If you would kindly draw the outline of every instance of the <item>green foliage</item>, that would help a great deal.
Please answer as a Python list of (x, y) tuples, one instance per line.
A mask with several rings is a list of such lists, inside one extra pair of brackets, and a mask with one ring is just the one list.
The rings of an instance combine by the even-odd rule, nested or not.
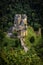
[(17, 32), (15, 30), (13, 33), (14, 36), (17, 36)]
[[(36, 35), (32, 27), (29, 26), (27, 30), (27, 35), (25, 39), (25, 42), (27, 46), (31, 47), (31, 45), (32, 45), (30, 40), (32, 36), (33, 38), (34, 36), (34, 41), (36, 39)], [(35, 43), (35, 42), (36, 41), (32, 42)]]
[[(16, 0), (16, 1), (10, 1), (10, 0), (8, 1), (7, 0), (3, 2), (2, 0), (0, 5), (1, 5), (2, 9), (1, 9), (1, 13), (4, 13), (2, 14), (1, 21), (3, 22), (1, 24), (1, 28), (3, 24), (5, 28), (6, 26), (10, 26), (11, 25), (11, 22), (14, 23), (13, 21), (14, 21), (14, 15), (18, 13), (20, 14), (20, 13), (23, 14), (24, 13), (24, 14), (27, 14), (28, 17), (28, 19), (31, 23), (33, 22), (35, 22), (35, 19), (39, 18), (36, 12), (35, 12), (35, 10), (31, 9), (30, 4), (29, 3), (31, 3), (28, 0), (24, 2), (24, 1), (22, 2), (18, 0), (18, 1)], [(36, 21), (36, 22), (39, 22), (39, 21)], [(33, 21), (31, 22), (31, 21)], [(4, 28), (4, 29), (6, 29)], [(4, 6), (3, 6), (4, 5)], [(33, 20), (34, 19), (34, 20)], [(10, 24), (9, 23), (10, 23)], [(5, 30), (4, 31), (5, 31)]]
[(12, 22), (9, 22), (8, 25), (8, 27), (11, 27), (13, 25)]
[[(15, 64), (15, 65), (43, 65), (42, 61), (41, 60), (40, 57), (36, 55), (39, 53), (36, 51), (37, 48), (35, 47), (35, 48), (33, 47), (34, 46), (34, 44), (31, 44), (30, 39), (31, 37), (34, 37), (36, 41), (36, 35), (32, 27), (30, 27), (28, 28), (28, 34), (26, 38), (26, 43), (25, 43), (29, 49), (29, 51), (27, 53), (25, 53), (24, 49), (22, 49), (21, 45), (20, 45), (21, 42), (20, 41), (18, 38), (10, 38), (5, 36), (3, 40), (3, 45), (2, 45), (2, 48), (0, 49), (0, 56), (1, 57), (0, 60), (1, 60), (1, 64), (4, 64), (4, 65), (14, 65)], [(35, 41), (33, 43), (35, 43)], [(36, 49), (35, 49), (36, 48)], [(41, 50), (41, 49), (40, 50)], [(37, 52), (37, 53), (36, 52)], [(39, 61), (40, 61), (40, 62)]]
[[(29, 26), (27, 30), (27, 36), (25, 38), (25, 42), (28, 47), (34, 46), (41, 42), (41, 36), (39, 35), (37, 36), (32, 27)], [(30, 40), (31, 38), (32, 36), (32, 42), (34, 37), (34, 42), (32, 44)]]
[[(20, 49), (16, 50), (18, 49), (14, 50), (13, 50), (11, 46), (9, 49), (4, 47), (3, 48), (1, 51), (1, 58), (4, 60), (5, 64), (6, 65), (15, 65), (13, 64), (18, 65), (41, 65), (41, 63), (42, 63), (40, 59), (37, 55), (34, 49), (33, 48), (28, 51), (30, 52), (26, 53), (21, 49)], [(40, 61), (40, 62), (39, 63), (39, 61)]]
[[(2, 48), (0, 49), (1, 51), (0, 51), (0, 57), (2, 58), (0, 60), (1, 60), (1, 64), (4, 64), (4, 65), (14, 65), (15, 64), (15, 65), (43, 65), (43, 62), (41, 60), (40, 57), (37, 55), (38, 54), (38, 51), (36, 51), (37, 48), (36, 48), (36, 46), (38, 44), (39, 41), (38, 41), (39, 37), (38, 38), (36, 38), (36, 35), (32, 27), (28, 27), (27, 31), (28, 30), (28, 34), (25, 39), (26, 40), (25, 43), (26, 45), (29, 48), (29, 51), (26, 53), (25, 52), (24, 49), (21, 47), (21, 43), (20, 40), (18, 38), (10, 38), (5, 36), (4, 39), (3, 39), (4, 41), (3, 42)], [(33, 44), (31, 44), (30, 40), (32, 36), (32, 38), (34, 37), (35, 41), (33, 42)], [(40, 52), (42, 52), (43, 51), (43, 49), (40, 49), (41, 51)], [(37, 42), (35, 42), (36, 40), (37, 39)], [(36, 45), (34, 46), (34, 44)], [(35, 47), (35, 48), (34, 48)], [(37, 52), (37, 53), (36, 53)], [(39, 62), (40, 61), (40, 62)]]
[(21, 44), (19, 43), (21, 43), (19, 39), (17, 38), (11, 38), (5, 37), (3, 43), (3, 45), (1, 46), (8, 47), (13, 47), (14, 49), (17, 48), (21, 47)]
[[(24, 14), (22, 13), (27, 14), (28, 18), (28, 23), (30, 20), (30, 25), (34, 27), (35, 30), (38, 30), (40, 26), (38, 26), (40, 25), (36, 23), (39, 23), (39, 20), (38, 21), (39, 17), (40, 17), (41, 20), (42, 18), (43, 20), (43, 17), (41, 18), (41, 16), (40, 16), (37, 15), (40, 13), (36, 14), (36, 11), (31, 8), (30, 5), (34, 5), (32, 4), (32, 0), (30, 0), (31, 2), (31, 3), (27, 0), (25, 0), (21, 2), (21, 0), (16, 0), (17, 1), (13, 0), (8, 0), (10, 1), (6, 0), (2, 0), (0, 1), (1, 3), (0, 2), (1, 7), (1, 11), (0, 9), (1, 14), (0, 27), (1, 31), (0, 32), (0, 65), (43, 65), (43, 38), (42, 40), (40, 35), (38, 36), (37, 37), (32, 27), (29, 27), (27, 31), (28, 31), (27, 35), (25, 39), (25, 43), (26, 45), (29, 49), (30, 50), (26, 53), (25, 53), (23, 48), (22, 50), (21, 44), (19, 43), (21, 43), (19, 39), (17, 38), (9, 38), (5, 37), (5, 35), (3, 31), (7, 31), (9, 27), (13, 25), (14, 21), (13, 23), (14, 19), (14, 15), (19, 13), (20, 14)], [(17, 34), (18, 33), (14, 32), (14, 35), (17, 36)], [(43, 30), (41, 31), (42, 33), (42, 39), (43, 37)], [(40, 23), (42, 24), (43, 26), (42, 20)], [(30, 40), (31, 38), (32, 42), (31, 44)], [(41, 2), (39, 1), (37, 0), (37, 2)], [(36, 0), (33, 1), (36, 2)], [(32, 38), (33, 36), (34, 38), (35, 39)], [(32, 41), (35, 40), (34, 42)], [(38, 7), (37, 9), (39, 9)]]
[(41, 26), (37, 23), (34, 23), (34, 31), (38, 31), (40, 27)]
[(0, 41), (4, 41), (3, 40), (5, 36), (5, 33), (1, 30), (0, 31)]
[(43, 37), (40, 42), (40, 44), (39, 42), (36, 46), (35, 44), (35, 49), (38, 55), (42, 60), (43, 62)]
[(35, 40), (33, 36), (30, 38), (30, 42), (33, 43)]

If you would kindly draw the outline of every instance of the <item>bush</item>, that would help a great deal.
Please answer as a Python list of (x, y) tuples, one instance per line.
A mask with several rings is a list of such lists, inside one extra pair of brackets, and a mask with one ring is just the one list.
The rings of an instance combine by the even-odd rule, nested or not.
[(30, 39), (30, 42), (33, 43), (34, 43), (35, 40), (33, 35)]
[(38, 31), (40, 29), (38, 27), (34, 27), (34, 31)]
[(16, 31), (12, 33), (14, 34), (12, 35), (17, 36), (17, 32)]
[(1, 29), (0, 32), (0, 41), (2, 41), (4, 39), (5, 35), (3, 31)]
[(40, 27), (41, 26), (37, 23), (35, 23), (34, 26), (34, 31), (38, 31)]
[(21, 43), (19, 39), (16, 39), (15, 41), (15, 45), (12, 45), (13, 48), (16, 48), (21, 47)]

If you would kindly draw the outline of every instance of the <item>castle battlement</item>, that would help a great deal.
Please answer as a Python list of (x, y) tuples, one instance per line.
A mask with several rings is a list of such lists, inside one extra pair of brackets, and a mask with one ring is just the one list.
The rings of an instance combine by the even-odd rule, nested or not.
[(20, 15), (22, 14), (16, 14), (14, 20), (14, 26), (16, 24), (20, 24), (22, 22), (25, 24), (27, 24), (27, 15), (25, 14)]

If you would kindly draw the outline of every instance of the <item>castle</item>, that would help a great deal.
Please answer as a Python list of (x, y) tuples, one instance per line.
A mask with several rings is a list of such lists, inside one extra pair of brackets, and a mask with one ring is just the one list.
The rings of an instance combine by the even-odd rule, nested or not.
[(23, 37), (27, 35), (27, 18), (26, 14), (21, 14), (23, 15), (20, 14), (16, 14), (14, 18), (14, 30), (16, 30), (17, 31), (19, 36)]
[[(19, 38), (21, 42), (21, 46), (23, 47), (25, 52), (29, 51), (28, 50), (28, 49), (25, 45), (25, 37), (27, 34), (27, 18), (26, 14), (21, 14), (23, 15), (19, 14), (16, 14), (14, 18), (14, 25), (12, 27), (11, 26), (7, 32), (7, 36), (10, 37), (16, 38), (17, 37)], [(17, 32), (17, 36), (16, 36), (12, 33), (16, 31)]]

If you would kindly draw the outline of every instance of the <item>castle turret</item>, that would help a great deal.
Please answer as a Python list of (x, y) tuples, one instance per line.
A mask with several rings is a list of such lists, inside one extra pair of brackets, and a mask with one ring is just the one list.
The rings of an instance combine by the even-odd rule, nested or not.
[(20, 24), (21, 18), (21, 14), (16, 14), (14, 20), (14, 26), (16, 23), (16, 25)]
[(26, 14), (22, 14), (22, 22), (24, 22), (24, 24), (27, 24), (27, 15)]

